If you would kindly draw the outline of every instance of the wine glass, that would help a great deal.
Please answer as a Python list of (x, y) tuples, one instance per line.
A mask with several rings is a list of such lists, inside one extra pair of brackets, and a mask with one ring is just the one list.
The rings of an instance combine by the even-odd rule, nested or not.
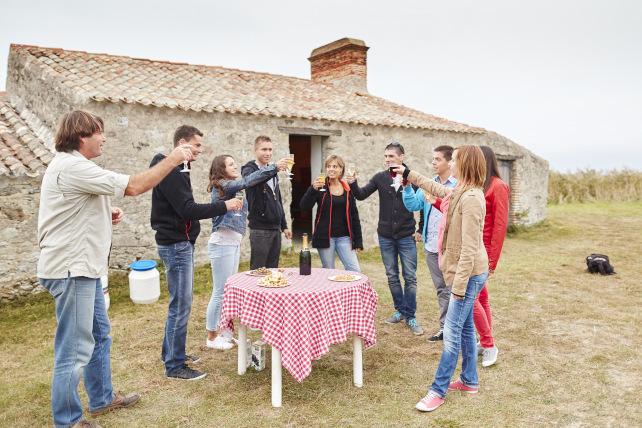
[(189, 168), (189, 161), (185, 160), (183, 162), (183, 169), (180, 170), (180, 172), (190, 172), (191, 170)]
[[(236, 191), (235, 198), (243, 202), (245, 196), (243, 190)], [(241, 212), (243, 209), (243, 205), (240, 209), (233, 214), (235, 216), (242, 216)]]
[(356, 164), (354, 163), (347, 163), (346, 166), (346, 175), (352, 177), (352, 178), (356, 178), (357, 171)]
[(388, 165), (388, 169), (391, 177), (393, 180), (393, 184), (392, 182), (391, 187), (395, 187), (395, 180), (394, 180), (397, 175), (398, 174), (394, 171), (397, 167), (398, 169), (398, 165)]
[(323, 192), (327, 191), (326, 190), (324, 186), (325, 186), (326, 173), (323, 171), (321, 171), (318, 176), (318, 180), (324, 181), (322, 182), (324, 183), (323, 186), (318, 190), (322, 192)]
[(294, 175), (292, 172), (292, 168), (295, 163), (294, 156), (296, 156), (292, 153), (287, 154), (287, 162), (286, 160), (287, 166), (287, 171), (288, 179), (291, 180)]

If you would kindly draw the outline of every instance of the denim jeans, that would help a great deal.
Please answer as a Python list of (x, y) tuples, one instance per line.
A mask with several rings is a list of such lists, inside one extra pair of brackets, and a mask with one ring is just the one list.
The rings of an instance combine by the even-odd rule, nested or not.
[(349, 271), (360, 272), (360, 268), (356, 251), (352, 250), (352, 245), (350, 236), (344, 236), (340, 237), (330, 237), (330, 248), (318, 248), (318, 252), (322, 263), (323, 268), (334, 269), (335, 265), (335, 252), (339, 257), (343, 265), (345, 270)]
[(220, 245), (211, 243), (207, 246), (211, 265), (213, 281), (213, 291), (207, 308), (206, 317), (206, 329), (209, 331), (217, 331), (220, 318), (221, 309), (225, 283), (230, 276), (238, 272), (239, 261), (240, 257), (240, 245)]
[(277, 268), (279, 263), (281, 247), (281, 231), (277, 229), (264, 230), (262, 229), (250, 229), (250, 243), (251, 247), (250, 264), (250, 269), (257, 269), (261, 267), (273, 268)]
[[(378, 236), (381, 255), (386, 272), (389, 288), (392, 296), (395, 309), (401, 313), (407, 320), (415, 318), (416, 306), (416, 290), (417, 284), (416, 277), (417, 259), (416, 242), (413, 235), (399, 239), (390, 239)], [(399, 260), (401, 261), (402, 273), (405, 282), (403, 290), (399, 277)]]
[(190, 241), (183, 241), (169, 245), (158, 245), (158, 253), (165, 266), (169, 295), (169, 305), (162, 348), (162, 357), (167, 375), (185, 364), (185, 351), (187, 331), (187, 327), (191, 310), (193, 294), (193, 284), (194, 262), (193, 258), (194, 246)]
[(110, 404), (114, 398), (111, 378), (110, 355), (110, 323), (107, 315), (100, 278), (70, 277), (64, 279), (39, 279), (40, 283), (54, 297), (57, 323), (54, 347), (54, 364), (51, 394), (51, 405), (55, 427), (69, 427), (82, 418), (83, 410), (77, 389), (82, 371), (85, 387), (89, 400), (89, 409), (94, 410)]
[(425, 259), (430, 272), (433, 283), (436, 291), (439, 309), (439, 315), (440, 329), (443, 329), (449, 304), (451, 289), (446, 284), (438, 262), (438, 254), (429, 251), (425, 251)]
[(444, 326), (444, 343), (441, 358), (436, 372), (434, 381), (430, 389), (443, 398), (446, 394), (459, 357), (460, 349), (462, 354), (462, 369), (460, 377), (462, 383), (468, 386), (478, 386), (476, 337), (473, 322), (473, 305), (488, 276), (488, 272), (470, 277), (464, 297), (461, 301), (451, 296)]

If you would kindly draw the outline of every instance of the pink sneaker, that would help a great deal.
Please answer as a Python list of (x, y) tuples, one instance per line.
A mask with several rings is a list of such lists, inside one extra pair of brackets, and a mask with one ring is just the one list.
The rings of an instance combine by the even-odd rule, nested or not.
[(468, 386), (461, 382), (461, 380), (457, 380), (457, 381), (450, 383), (449, 387), (448, 388), (449, 391), (460, 391), (471, 394), (475, 394), (478, 393), (478, 387)]
[(436, 409), (444, 403), (445, 399), (440, 397), (438, 394), (431, 390), (428, 394), (417, 403), (415, 407), (418, 410), (424, 412), (430, 412)]

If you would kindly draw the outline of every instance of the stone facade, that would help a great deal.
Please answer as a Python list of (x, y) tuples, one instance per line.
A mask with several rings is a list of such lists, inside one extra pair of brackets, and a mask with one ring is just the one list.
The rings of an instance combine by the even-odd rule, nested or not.
[[(485, 144), (491, 146), (500, 158), (511, 163), (511, 221), (528, 225), (544, 219), (547, 199), (548, 163), (506, 138), (492, 132), (469, 133), (394, 126), (369, 125), (334, 121), (235, 113), (198, 111), (115, 102), (82, 100), (38, 67), (25, 67), (18, 56), (10, 56), (7, 88), (11, 103), (49, 145), (59, 117), (70, 109), (84, 109), (104, 118), (107, 139), (103, 155), (95, 161), (103, 167), (123, 173), (133, 174), (147, 168), (155, 153), (170, 150), (174, 129), (183, 124), (191, 124), (204, 132), (204, 152), (197, 162), (193, 162), (191, 176), (196, 202), (209, 202), (210, 197), (206, 190), (210, 162), (216, 155), (226, 153), (243, 163), (253, 158), (253, 141), (257, 135), (269, 135), (274, 143), (274, 159), (284, 157), (289, 151), (290, 136), (303, 128), (310, 135), (318, 135), (321, 142), (321, 159), (330, 154), (337, 154), (358, 164), (360, 185), (383, 168), (383, 149), (390, 140), (399, 140), (405, 147), (409, 167), (430, 175), (432, 149), (439, 145)], [(36, 232), (40, 177), (0, 178), (0, 255), (5, 262), (0, 268), (0, 300), (32, 292), (36, 283), (35, 273), (38, 250)], [(141, 196), (112, 201), (114, 205), (122, 207), (126, 214), (123, 222), (115, 227), (110, 267), (123, 268), (136, 258), (158, 258), (153, 233), (149, 224), (151, 197), (149, 192)], [(378, 197), (376, 193), (358, 204), (366, 247), (377, 246)], [(212, 221), (202, 220), (202, 235), (197, 242), (196, 258), (198, 263), (208, 263), (206, 248)], [(286, 217), (290, 219), (291, 182), (281, 179)], [(244, 260), (249, 257), (249, 243), (246, 237), (242, 247)]]

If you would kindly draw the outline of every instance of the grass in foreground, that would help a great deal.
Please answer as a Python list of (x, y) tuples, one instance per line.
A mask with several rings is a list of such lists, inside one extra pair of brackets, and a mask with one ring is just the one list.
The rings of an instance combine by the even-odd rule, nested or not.
[[(365, 385), (361, 390), (351, 386), (351, 349), (349, 343), (334, 346), (329, 354), (314, 363), (311, 375), (299, 385), (284, 371), (283, 409), (271, 409), (269, 369), (258, 373), (250, 370), (244, 377), (236, 375), (236, 352), (199, 352), (203, 358), (200, 367), (211, 374), (202, 382), (180, 383), (166, 379), (158, 359), (166, 310), (166, 292), (156, 305), (135, 306), (128, 300), (125, 274), (111, 275), (112, 362), (115, 388), (144, 393), (139, 406), (98, 418), (103, 426), (442, 426), (513, 426), (540, 425), (641, 426), (642, 415), (635, 390), (642, 380), (640, 318), (641, 294), (638, 285), (642, 270), (638, 257), (642, 252), (642, 203), (551, 206), (549, 220), (535, 229), (519, 231), (509, 237), (496, 275), (490, 286), (496, 340), (501, 352), (497, 366), (479, 370), (481, 387), (478, 396), (449, 395), (446, 404), (429, 416), (412, 409), (431, 381), (440, 356), (441, 344), (428, 344), (425, 337), (413, 337), (404, 326), (386, 326), (381, 323), (392, 309), (384, 272), (376, 249), (361, 255), (362, 268), (371, 279), (381, 298), (377, 315), (378, 345), (364, 353)], [(49, 397), (55, 321), (51, 297), (44, 293), (28, 301), (0, 307), (0, 426), (42, 426), (50, 424)], [(204, 316), (211, 285), (209, 266), (199, 268), (187, 348), (196, 352), (204, 340)], [(429, 333), (437, 327), (437, 307), (431, 282), (420, 252), (418, 318)], [(607, 278), (585, 274), (584, 257), (594, 251), (609, 254), (618, 274)], [(295, 265), (295, 259), (290, 255), (284, 265)]]

